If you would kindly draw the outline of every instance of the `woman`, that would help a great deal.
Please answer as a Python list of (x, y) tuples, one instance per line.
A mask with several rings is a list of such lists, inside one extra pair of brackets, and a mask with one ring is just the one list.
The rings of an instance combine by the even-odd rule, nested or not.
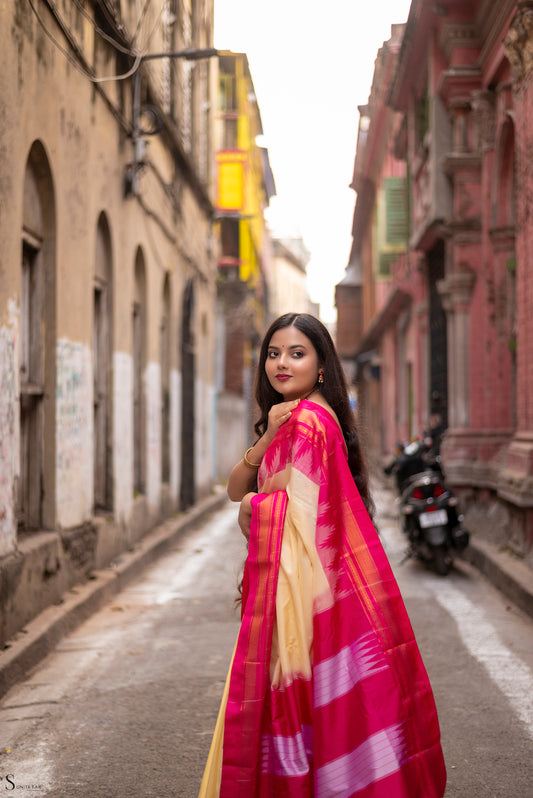
[(200, 794), (201, 798), (255, 798), (288, 796), (295, 798), (443, 798), (446, 778), (436, 711), (431, 689), (395, 579), (368, 514), (372, 509), (367, 476), (340, 363), (327, 328), (309, 314), (285, 314), (271, 325), (262, 344), (255, 392), (261, 415), (255, 427), (259, 438), (232, 471), (228, 483), (228, 496), (240, 502), (239, 525), (250, 541), (243, 582), (242, 621)]

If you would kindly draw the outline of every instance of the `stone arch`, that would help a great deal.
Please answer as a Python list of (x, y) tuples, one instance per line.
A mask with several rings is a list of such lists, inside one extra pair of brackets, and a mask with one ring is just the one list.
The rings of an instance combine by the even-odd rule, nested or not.
[(509, 414), (509, 423), (512, 427), (516, 426), (517, 410), (517, 341), (516, 233), (517, 218), (516, 187), (517, 177), (515, 128), (512, 111), (508, 111), (503, 117), (498, 131), (493, 184), (492, 189), (492, 228), (491, 232), (494, 263), (493, 316), (496, 339), (504, 348), (502, 353), (509, 393), (509, 401), (507, 406)]
[(170, 383), (171, 363), (171, 299), (170, 276), (167, 272), (163, 281), (160, 332), (160, 362), (161, 384), (161, 463), (162, 483), (170, 483), (170, 430), (171, 422), (170, 415), (171, 399), (170, 395), (171, 387)]
[(133, 407), (134, 489), (137, 493), (144, 494), (146, 489), (146, 399), (144, 387), (144, 376), (147, 359), (147, 325), (146, 272), (145, 260), (142, 248), (138, 247), (135, 258), (134, 273), (134, 292), (132, 312), (133, 370)]
[(20, 386), (20, 471), (17, 488), (17, 513), (19, 529), (30, 530), (55, 527), (56, 408), (56, 217), (54, 184), (48, 156), (42, 142), (35, 140), (30, 148), (24, 174), (20, 308), (19, 370)]
[(194, 280), (189, 279), (184, 289), (182, 307), (181, 344), (182, 392), (181, 447), (181, 482), (180, 501), (181, 509), (185, 509), (194, 504), (196, 495), (195, 478), (195, 397), (196, 375), (194, 327), (195, 299)]
[(109, 222), (105, 213), (101, 212), (97, 221), (94, 268), (93, 305), (93, 386), (94, 440), (93, 444), (94, 466), (94, 511), (111, 511), (113, 506), (112, 429), (113, 388), (112, 383), (113, 333), (113, 264), (112, 245)]

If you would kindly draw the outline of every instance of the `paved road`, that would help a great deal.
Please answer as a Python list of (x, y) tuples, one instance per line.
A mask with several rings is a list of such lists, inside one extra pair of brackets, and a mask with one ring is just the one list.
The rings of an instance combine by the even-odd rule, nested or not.
[[(229, 506), (186, 535), (169, 555), (145, 572), (142, 578), (63, 641), (26, 681), (12, 689), (0, 703), (0, 795), (4, 791), (65, 798), (196, 798), (238, 625), (234, 599), (246, 546), (236, 527), (236, 505)], [(380, 531), (403, 592), (436, 695), (449, 778), (446, 798), (533, 798), (533, 622), (506, 601), (474, 570), (461, 562), (445, 580), (428, 573), (413, 561), (400, 565), (405, 544), (396, 526), (391, 493), (379, 492)]]

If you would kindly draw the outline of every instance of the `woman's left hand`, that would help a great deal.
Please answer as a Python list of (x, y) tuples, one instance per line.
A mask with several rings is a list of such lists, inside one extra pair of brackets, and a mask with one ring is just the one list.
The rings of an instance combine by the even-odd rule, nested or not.
[(238, 519), (239, 526), (244, 536), (249, 540), (252, 512), (251, 500), (257, 494), (254, 492), (248, 492), (243, 498), (240, 504)]

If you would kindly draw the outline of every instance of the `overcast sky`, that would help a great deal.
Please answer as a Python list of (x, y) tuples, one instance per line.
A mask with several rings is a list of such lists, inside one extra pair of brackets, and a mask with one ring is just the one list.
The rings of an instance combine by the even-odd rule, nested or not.
[(343, 277), (351, 245), (351, 231), (355, 194), (348, 186), (352, 177), (358, 119), (357, 106), (367, 103), (377, 51), (390, 36), (391, 24), (406, 22), (411, 0), (330, 0), (326, 3), (307, 0), (215, 0), (215, 47), (247, 54), (263, 124), (265, 145), (268, 149), (277, 191), (268, 214), (269, 226), (275, 236), (301, 236), (311, 255), (308, 271), (308, 282), (312, 300), (321, 302), (321, 317), (326, 321), (334, 321), (334, 285)]

